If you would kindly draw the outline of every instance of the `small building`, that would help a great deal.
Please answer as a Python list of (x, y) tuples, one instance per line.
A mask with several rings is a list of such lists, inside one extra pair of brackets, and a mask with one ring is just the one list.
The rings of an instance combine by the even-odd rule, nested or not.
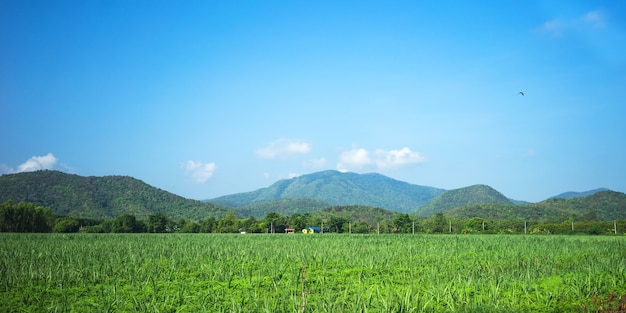
[(293, 234), (295, 233), (295, 229), (293, 228), (285, 228), (285, 233), (288, 234)]

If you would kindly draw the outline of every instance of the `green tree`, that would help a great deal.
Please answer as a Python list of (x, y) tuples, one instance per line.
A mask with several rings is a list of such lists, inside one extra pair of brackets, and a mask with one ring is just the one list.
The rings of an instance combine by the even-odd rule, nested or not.
[(327, 226), (331, 232), (335, 232), (340, 233), (344, 232), (344, 224), (346, 224), (350, 221), (345, 217), (331, 216), (330, 220), (329, 218), (328, 226)]
[(220, 219), (217, 224), (217, 232), (222, 233), (236, 233), (240, 231), (239, 222), (239, 221), (236, 215), (232, 212), (228, 212), (225, 216)]
[(241, 221), (240, 225), (241, 229), (241, 231), (243, 231), (251, 233), (260, 233), (263, 231), (258, 220), (252, 216), (248, 218)]
[(125, 214), (116, 218), (112, 223), (111, 228), (111, 232), (118, 233), (137, 233), (146, 231), (146, 226), (143, 222), (136, 220), (136, 216)]
[(393, 224), (392, 232), (401, 233), (412, 233), (413, 221), (411, 218), (408, 214), (400, 214), (394, 219)]
[(363, 234), (372, 232), (371, 231), (371, 226), (366, 223), (362, 221), (356, 221), (352, 226), (352, 232), (354, 233), (358, 233)]
[(289, 227), (288, 223), (288, 219), (287, 217), (275, 212), (271, 212), (266, 215), (261, 227), (266, 229), (270, 232), (279, 233), (283, 233), (287, 227)]
[(178, 226), (180, 227), (180, 232), (187, 233), (196, 233), (200, 232), (200, 226), (199, 224), (192, 221), (185, 221), (185, 222), (182, 226)]
[(199, 230), (197, 230), (201, 233), (211, 233), (215, 231), (216, 231), (217, 221), (215, 218), (211, 217), (210, 218), (203, 220), (199, 221), (198, 226), (199, 224)]
[(50, 232), (54, 223), (55, 217), (49, 208), (36, 205), (37, 204), (22, 202), (16, 204), (11, 201), (7, 201), (0, 205), (0, 230), (4, 232)]
[(58, 233), (73, 233), (78, 232), (80, 226), (77, 220), (76, 220), (72, 218), (66, 217), (57, 220), (53, 228), (53, 232)]
[(167, 231), (168, 219), (168, 217), (163, 213), (159, 213), (151, 215), (148, 218), (147, 230), (151, 233), (162, 233)]

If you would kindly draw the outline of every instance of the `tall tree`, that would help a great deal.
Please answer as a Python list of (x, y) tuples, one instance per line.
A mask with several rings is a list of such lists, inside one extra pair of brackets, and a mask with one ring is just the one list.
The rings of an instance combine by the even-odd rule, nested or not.
[(156, 213), (158, 214), (149, 215), (147, 228), (148, 232), (153, 233), (162, 233), (167, 231), (168, 217), (163, 213)]

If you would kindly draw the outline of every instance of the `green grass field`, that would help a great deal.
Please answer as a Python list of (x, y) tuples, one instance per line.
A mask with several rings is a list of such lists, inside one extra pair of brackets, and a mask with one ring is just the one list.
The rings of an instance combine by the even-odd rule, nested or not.
[(0, 234), (0, 311), (5, 312), (577, 312), (595, 311), (599, 306), (608, 307), (612, 293), (619, 296), (626, 294), (626, 237), (489, 235), (399, 235), (273, 234), (246, 235), (232, 234), (5, 234)]

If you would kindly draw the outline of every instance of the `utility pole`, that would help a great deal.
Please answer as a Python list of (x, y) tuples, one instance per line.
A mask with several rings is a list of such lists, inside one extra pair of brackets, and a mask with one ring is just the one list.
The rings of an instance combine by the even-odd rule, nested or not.
[(525, 219), (524, 224), (524, 233), (527, 234), (527, 222)]

